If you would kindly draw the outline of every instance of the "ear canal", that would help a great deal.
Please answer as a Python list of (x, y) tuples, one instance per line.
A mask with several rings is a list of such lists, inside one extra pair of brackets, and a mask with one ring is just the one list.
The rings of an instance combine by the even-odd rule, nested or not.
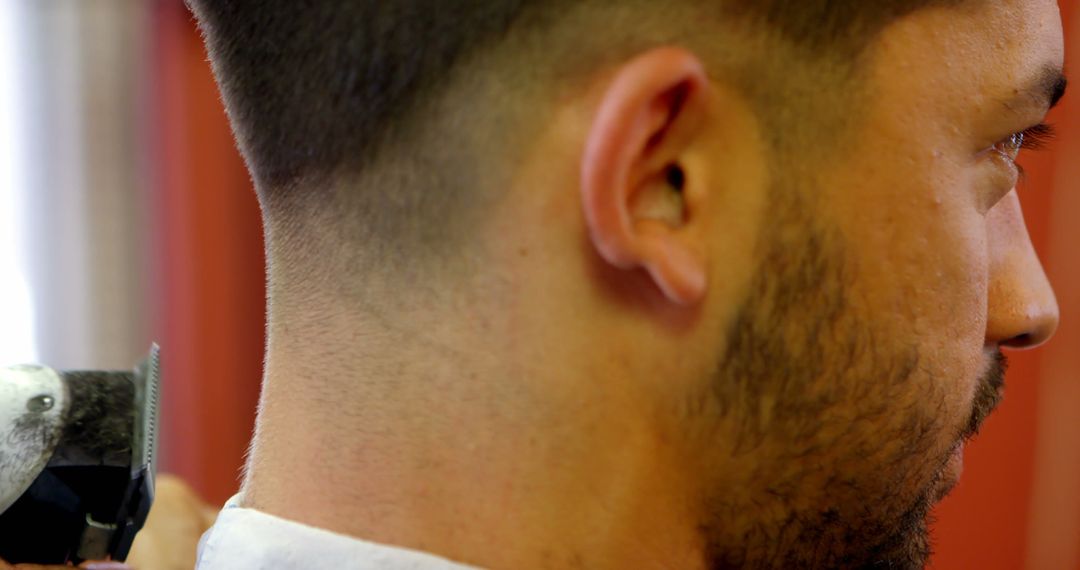
[(685, 186), (685, 173), (681, 167), (677, 165), (671, 165), (667, 171), (666, 177), (668, 185), (678, 193), (683, 193)]

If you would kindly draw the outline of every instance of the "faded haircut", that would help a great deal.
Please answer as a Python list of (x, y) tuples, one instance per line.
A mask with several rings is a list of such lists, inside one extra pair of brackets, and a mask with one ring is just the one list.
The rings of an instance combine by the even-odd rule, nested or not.
[[(480, 182), (508, 169), (515, 149), (532, 132), (556, 93), (591, 72), (656, 45), (676, 42), (700, 53), (713, 76), (742, 90), (767, 127), (766, 138), (779, 147), (835, 130), (847, 105), (821, 103), (825, 93), (849, 91), (835, 87), (850, 77), (866, 47), (891, 21), (926, 7), (959, 3), (945, 0), (188, 0), (198, 19), (237, 140), (255, 182), (269, 227), (280, 228), (270, 250), (312, 242), (303, 234), (315, 225), (337, 227), (321, 247), (343, 242), (375, 254), (342, 263), (376, 271), (379, 258), (441, 258), (459, 248), (488, 200)], [(305, 222), (300, 212), (313, 214), (319, 222)], [(326, 252), (306, 251), (304, 257)]]

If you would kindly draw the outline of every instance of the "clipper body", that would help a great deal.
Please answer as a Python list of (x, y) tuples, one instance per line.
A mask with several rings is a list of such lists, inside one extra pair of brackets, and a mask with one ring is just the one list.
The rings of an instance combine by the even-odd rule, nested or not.
[(20, 366), (0, 370), (0, 558), (12, 563), (62, 564), (69, 562), (77, 564), (85, 560), (126, 560), (136, 533), (143, 527), (153, 499), (156, 467), (156, 431), (160, 383), (157, 345), (133, 372), (58, 372), (41, 366)]

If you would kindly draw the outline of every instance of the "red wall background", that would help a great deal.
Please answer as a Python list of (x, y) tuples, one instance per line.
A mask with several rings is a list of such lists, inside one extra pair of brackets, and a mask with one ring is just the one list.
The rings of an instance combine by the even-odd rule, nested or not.
[[(235, 492), (254, 417), (263, 356), (264, 298), (263, 256), (258, 208), (246, 171), (236, 151), (198, 33), (180, 1), (156, 2), (153, 17), (155, 57), (148, 73), (157, 161), (156, 216), (161, 229), (156, 247), (158, 293), (157, 335), (166, 349), (162, 470), (182, 475), (209, 501), (219, 504)], [(1027, 156), (1028, 179), (1021, 191), (1032, 236), (1058, 292), (1063, 322), (1056, 339), (1043, 350), (1012, 355), (1006, 402), (966, 453), (964, 481), (937, 510), (935, 569), (1080, 570), (1080, 344), (1080, 215), (1080, 191), (1073, 187), (1080, 177), (1080, 89), (1075, 89), (1050, 118), (1064, 135), (1052, 151)], [(1080, 8), (1071, 0), (1061, 0), (1072, 55), (1080, 54)]]
[(159, 469), (180, 475), (209, 501), (219, 505), (236, 491), (253, 424), (261, 376), (264, 330), (264, 269), (261, 224), (256, 198), (246, 169), (238, 153), (194, 22), (181, 1), (156, 2), (152, 17), (155, 59), (147, 76), (154, 78), (147, 92), (152, 105), (156, 163), (155, 217), (160, 227), (156, 259), (157, 310), (155, 335), (163, 345), (162, 451)]

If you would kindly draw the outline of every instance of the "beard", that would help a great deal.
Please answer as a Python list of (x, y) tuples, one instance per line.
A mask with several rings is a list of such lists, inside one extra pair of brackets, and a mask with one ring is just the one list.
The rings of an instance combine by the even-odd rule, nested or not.
[(700, 529), (706, 545), (706, 567), (715, 570), (727, 568), (924, 568), (931, 555), (928, 518), (933, 505), (952, 488), (946, 472), (955, 447), (941, 450), (942, 433), (951, 431), (957, 445), (974, 434), (999, 401), (1006, 360), (998, 352), (978, 385), (969, 421), (957, 430), (957, 419), (945, 417), (943, 382), (924, 366), (916, 343), (897, 342), (901, 335), (853, 314), (850, 305), (853, 276), (847, 269), (841, 238), (814, 225), (805, 208), (790, 206), (771, 210), (775, 223), (759, 248), (761, 262), (746, 301), (727, 331), (728, 344), (702, 398), (709, 398), (716, 417), (735, 427), (734, 458), (750, 472), (738, 489), (718, 485), (706, 499)]

